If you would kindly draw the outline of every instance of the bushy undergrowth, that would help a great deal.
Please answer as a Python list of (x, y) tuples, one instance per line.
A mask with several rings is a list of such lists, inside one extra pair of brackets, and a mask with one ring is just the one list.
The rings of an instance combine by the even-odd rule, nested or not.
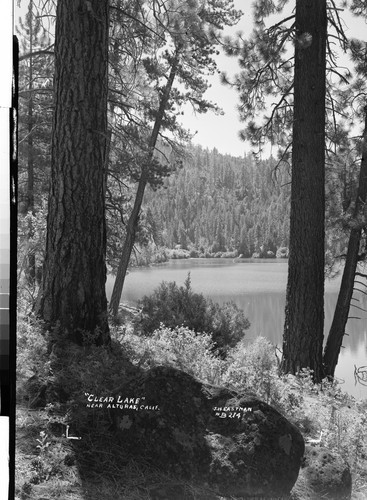
[(125, 334), (120, 341), (125, 350), (138, 366), (145, 368), (150, 368), (154, 366), (165, 365), (173, 366), (182, 370), (202, 380), (215, 384), (220, 382), (223, 370), (225, 366), (222, 360), (213, 353), (214, 345), (210, 335), (206, 334), (197, 333), (183, 326), (172, 329), (162, 324), (150, 337), (139, 337), (132, 333)]
[(190, 277), (190, 273), (183, 286), (179, 286), (174, 282), (162, 282), (152, 295), (143, 297), (139, 304), (143, 314), (136, 322), (136, 327), (145, 335), (151, 335), (162, 324), (171, 329), (181, 326), (185, 327), (196, 332), (211, 334), (214, 345), (223, 356), (242, 339), (250, 324), (243, 312), (232, 302), (220, 305), (192, 290)]
[(21, 316), (18, 318), (17, 331), (17, 377), (22, 380), (33, 375), (38, 374), (45, 377), (49, 371), (49, 366), (48, 347), (47, 340), (42, 327), (42, 323), (31, 316)]
[[(279, 374), (277, 357), (274, 346), (264, 338), (260, 337), (246, 346), (243, 341), (229, 351), (225, 360), (213, 355), (212, 343), (209, 335), (199, 335), (185, 327), (172, 329), (162, 326), (149, 337), (139, 337), (130, 331), (120, 338), (120, 342), (137, 365), (147, 368), (161, 364), (168, 364), (181, 369), (207, 383), (222, 385), (235, 389), (241, 393), (250, 392), (272, 405), (299, 428), (306, 439), (318, 438), (323, 430), (322, 445), (342, 455), (350, 464), (354, 477), (355, 499), (362, 499), (367, 491), (367, 478), (365, 472), (367, 461), (367, 401), (360, 403), (342, 392), (339, 386), (325, 381), (321, 384), (315, 385), (312, 380), (312, 373), (308, 370), (303, 370), (298, 376)], [(294, 498), (307, 498), (300, 495)]]
[[(354, 500), (361, 499), (367, 491), (367, 478), (365, 473), (367, 461), (367, 402), (361, 402), (342, 394), (338, 386), (328, 383), (317, 385), (312, 384), (312, 375), (307, 369), (297, 376), (281, 376), (278, 372), (278, 364), (274, 347), (265, 339), (260, 337), (247, 346), (243, 340), (227, 352), (226, 359), (216, 354), (212, 337), (209, 333), (199, 333), (184, 326), (169, 327), (161, 325), (148, 336), (137, 335), (132, 328), (117, 326), (111, 328), (112, 342), (110, 347), (103, 348), (87, 345), (80, 347), (68, 344), (57, 327), (50, 333), (45, 333), (42, 324), (31, 318), (20, 317), (18, 322), (17, 351), (19, 403), (22, 408), (27, 408), (27, 399), (21, 396), (31, 387), (24, 382), (30, 377), (37, 376), (38, 384), (43, 383), (49, 386), (48, 396), (53, 402), (48, 401), (34, 425), (29, 426), (30, 413), (24, 414), (27, 425), (18, 424), (34, 443), (33, 459), (28, 462), (24, 457), (24, 476), (27, 480), (20, 479), (21, 498), (31, 498), (27, 492), (47, 484), (55, 486), (64, 480), (66, 486), (70, 473), (76, 474), (76, 468), (72, 469), (65, 465), (68, 460), (74, 460), (71, 450), (64, 447), (53, 433), (54, 426), (72, 423), (74, 433), (84, 428), (83, 437), (90, 433), (86, 449), (78, 454), (78, 463), (86, 462), (85, 469), (101, 468), (87, 448), (96, 445), (96, 435), (107, 441), (109, 420), (100, 410), (86, 409), (86, 392), (101, 396), (112, 392), (136, 373), (157, 365), (171, 365), (188, 373), (202, 381), (235, 389), (240, 392), (251, 392), (275, 407), (299, 428), (306, 439), (318, 437), (323, 430), (322, 445), (341, 454), (349, 462), (354, 478)], [(107, 459), (103, 466), (106, 470), (113, 465)], [(99, 498), (111, 498), (102, 489)], [(107, 448), (103, 448), (100, 453), (108, 453)], [(24, 456), (29, 454), (29, 445)], [(124, 476), (124, 481), (130, 480)]]
[(223, 383), (230, 385), (239, 390), (244, 390), (255, 391), (258, 396), (270, 404), (274, 400), (278, 402), (281, 396), (281, 389), (277, 383), (277, 367), (274, 347), (263, 337), (258, 337), (253, 343), (246, 346), (243, 341), (230, 351), (227, 360), (226, 369), (223, 375)]
[(66, 337), (57, 326), (50, 332), (46, 332), (41, 322), (31, 318), (27, 320), (23, 318), (18, 322), (17, 341), (17, 370), (18, 380), (17, 391), (18, 403), (32, 407), (35, 404), (40, 406), (50, 403), (59, 414), (68, 413), (75, 426), (90, 425), (93, 418), (99, 426), (107, 424), (103, 422), (105, 415), (101, 415), (86, 408), (86, 394), (94, 394), (98, 396), (112, 392), (125, 381), (130, 369), (134, 368), (122, 350), (120, 345), (116, 341), (112, 346), (98, 347), (87, 343), (83, 346), (78, 346), (69, 342)]

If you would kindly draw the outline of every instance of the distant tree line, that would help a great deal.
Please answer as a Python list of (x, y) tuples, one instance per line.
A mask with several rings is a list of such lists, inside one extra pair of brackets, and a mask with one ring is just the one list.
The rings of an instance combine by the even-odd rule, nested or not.
[(242, 158), (221, 154), (215, 148), (211, 151), (200, 146), (192, 146), (187, 149), (182, 168), (170, 176), (166, 181), (158, 196), (151, 190), (147, 193), (145, 207), (146, 218), (151, 230), (151, 235), (156, 245), (174, 248), (179, 245), (182, 249), (190, 251), (192, 256), (211, 256), (227, 252), (234, 252), (245, 257), (251, 257), (254, 253), (265, 254), (266, 250), (276, 254), (278, 248), (288, 246), (289, 222), (289, 179), (287, 175), (280, 178), (275, 170), (276, 161), (272, 158), (256, 162), (251, 155), (246, 155)]

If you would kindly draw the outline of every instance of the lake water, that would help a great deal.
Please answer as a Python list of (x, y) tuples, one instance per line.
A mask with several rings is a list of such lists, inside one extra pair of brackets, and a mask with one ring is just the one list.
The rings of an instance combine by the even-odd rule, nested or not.
[[(246, 339), (250, 341), (260, 335), (264, 336), (275, 345), (282, 348), (282, 334), (284, 323), (284, 311), (287, 276), (287, 260), (247, 260), (236, 262), (230, 259), (188, 259), (186, 260), (173, 260), (157, 266), (134, 269), (127, 275), (121, 302), (131, 305), (136, 305), (137, 301), (145, 295), (149, 295), (162, 281), (176, 281), (177, 285), (182, 285), (190, 271), (192, 287), (195, 292), (202, 293), (220, 304), (231, 300), (244, 310), (251, 323), (251, 328), (245, 332)], [(349, 319), (346, 331), (349, 335), (345, 337), (335, 376), (343, 382), (341, 388), (356, 397), (367, 398), (367, 386), (355, 382), (354, 367), (367, 366), (367, 314), (353, 307), (349, 315), (361, 317), (361, 319)], [(329, 332), (340, 283), (340, 277), (326, 281), (325, 294), (325, 333)], [(353, 302), (367, 310), (367, 295), (357, 294), (354, 296), (361, 302)], [(111, 295), (114, 280), (109, 276), (106, 286), (107, 298)]]

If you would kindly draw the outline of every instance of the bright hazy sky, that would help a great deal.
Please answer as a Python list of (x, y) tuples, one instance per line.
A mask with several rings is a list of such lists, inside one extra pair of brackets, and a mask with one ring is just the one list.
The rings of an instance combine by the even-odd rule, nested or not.
[[(227, 153), (236, 156), (242, 156), (245, 151), (247, 153), (252, 152), (250, 146), (239, 139), (238, 131), (245, 125), (239, 121), (237, 107), (239, 100), (236, 91), (224, 86), (219, 82), (219, 75), (213, 78), (212, 86), (205, 96), (210, 100), (216, 102), (226, 113), (222, 116), (217, 116), (212, 113), (194, 116), (192, 112), (186, 112), (182, 123), (192, 131), (198, 131), (193, 140), (194, 143), (199, 144), (210, 149), (216, 147), (220, 153)], [(233, 33), (242, 31), (245, 38), (252, 32), (252, 20), (250, 7), (253, 2), (249, 0), (234, 0), (235, 8), (242, 10), (244, 14), (237, 26), (232, 29)], [(352, 16), (347, 16), (345, 31), (347, 36), (351, 34), (353, 37), (362, 39), (367, 41), (367, 27), (366, 23), (363, 19)], [(219, 69), (224, 70), (228, 75), (236, 74), (238, 67), (236, 63), (236, 59), (223, 56), (219, 56), (217, 60)], [(344, 20), (346, 15), (341, 14)]]
[[(205, 98), (218, 104), (224, 110), (224, 115), (217, 115), (209, 112), (203, 115), (195, 115), (190, 108), (185, 109), (185, 113), (181, 120), (183, 125), (193, 132), (198, 131), (194, 137), (193, 142), (209, 149), (216, 148), (222, 153), (226, 153), (236, 156), (240, 156), (251, 151), (249, 145), (241, 141), (238, 134), (243, 125), (239, 120), (239, 115), (237, 110), (238, 98), (236, 91), (221, 84), (219, 74), (211, 77), (211, 87), (206, 94)], [(235, 8), (242, 10), (244, 14), (238, 25), (226, 31), (226, 34), (234, 34), (241, 31), (246, 38), (252, 31), (252, 19), (251, 10), (252, 0), (234, 0)], [(346, 23), (345, 32), (355, 37), (367, 40), (367, 28), (366, 23), (363, 19), (350, 16), (346, 18), (345, 13), (341, 14)], [(219, 69), (224, 71), (230, 76), (238, 73), (238, 66), (235, 58), (231, 58), (221, 55), (217, 60)], [(22, 15), (28, 4), (28, 0), (21, 0)], [(15, 8), (15, 20), (19, 18), (19, 9)], [(17, 0), (13, 0), (16, 7)], [(0, 0), (8, 2), (12, 0)], [(291, 6), (295, 2), (290, 2)]]

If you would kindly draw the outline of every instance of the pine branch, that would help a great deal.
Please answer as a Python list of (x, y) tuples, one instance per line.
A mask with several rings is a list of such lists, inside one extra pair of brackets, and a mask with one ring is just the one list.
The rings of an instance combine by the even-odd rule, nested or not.
[(110, 5), (110, 9), (118, 11), (120, 13), (130, 19), (136, 22), (152, 33), (159, 38), (164, 42), (166, 42), (165, 38), (156, 31), (151, 28), (146, 24), (140, 20), (136, 17), (133, 16), (124, 10), (120, 8)]
[[(285, 23), (292, 19), (295, 19), (295, 15), (292, 15), (285, 18), (279, 22), (271, 26), (268, 30), (269, 32), (274, 31), (280, 26)], [(291, 27), (292, 29), (294, 26), (294, 22)]]
[(361, 307), (354, 304), (350, 304), (350, 306), (355, 308), (364, 312), (367, 312), (367, 310)]
[(264, 128), (268, 128), (268, 127), (272, 122), (274, 118), (275, 113), (280, 109), (281, 109), (281, 103), (286, 102), (288, 107), (289, 105), (286, 99), (292, 90), (293, 90), (294, 84), (292, 83), (284, 92), (284, 93), (278, 103), (273, 103), (274, 107), (273, 106), (272, 112), (269, 118), (265, 124)]
[(334, 68), (332, 67), (328, 69), (331, 70), (329, 71), (337, 75), (345, 84), (349, 85), (350, 83), (348, 79), (338, 71)]
[(39, 55), (54, 55), (54, 52), (50, 50), (49, 49), (55, 45), (53, 43), (51, 46), (46, 49), (41, 49), (27, 53), (19, 57), (19, 61), (21, 61), (35, 57)]
[(330, 0), (330, 1), (333, 6), (333, 8), (328, 8), (329, 12), (334, 12), (336, 17), (336, 21), (333, 16), (328, 16), (328, 20), (333, 27), (334, 27), (340, 38), (339, 39), (340, 44), (344, 51), (345, 51), (348, 43), (348, 40), (344, 32), (344, 31), (339, 13), (340, 8), (339, 10), (336, 6), (334, 0)]

